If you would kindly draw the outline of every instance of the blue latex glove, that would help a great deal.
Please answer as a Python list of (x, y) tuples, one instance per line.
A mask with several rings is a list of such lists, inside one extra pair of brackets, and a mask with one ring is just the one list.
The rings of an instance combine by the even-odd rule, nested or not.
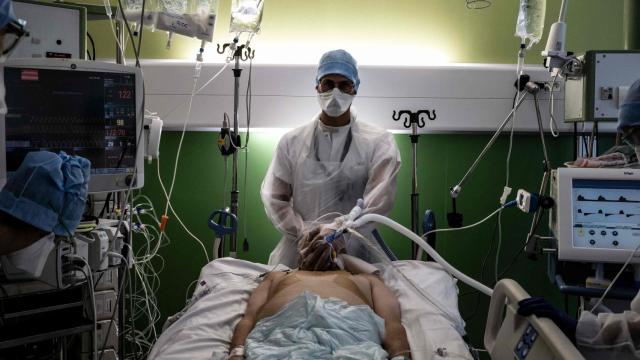
[(553, 321), (568, 338), (575, 344), (575, 338), (577, 325), (577, 321), (558, 309), (546, 299), (541, 297), (532, 297), (530, 298), (524, 299), (518, 302), (519, 307), (517, 311), (519, 315), (524, 316), (536, 315), (538, 317), (548, 318)]
[(28, 153), (19, 168), (7, 180), (6, 184), (0, 193), (0, 209), (18, 219), (46, 232), (52, 232), (60, 236), (67, 236), (72, 234), (79, 223), (84, 209), (87, 196), (90, 167), (90, 163), (87, 159), (76, 156), (68, 156), (62, 151), (59, 155), (45, 150)]

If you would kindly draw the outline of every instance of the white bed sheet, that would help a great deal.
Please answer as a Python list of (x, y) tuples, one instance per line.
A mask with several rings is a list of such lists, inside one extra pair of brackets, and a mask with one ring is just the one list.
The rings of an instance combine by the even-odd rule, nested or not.
[[(270, 270), (270, 266), (229, 258), (223, 258), (211, 262), (202, 269), (196, 289), (190, 303), (179, 313), (170, 318), (172, 324), (164, 330), (151, 352), (148, 359), (166, 360), (181, 359), (225, 359), (234, 327), (241, 318), (251, 291), (259, 284), (258, 275)], [(388, 269), (382, 271), (382, 277), (386, 285), (394, 291), (400, 300), (402, 315), (402, 322), (407, 332), (412, 351), (412, 357), (417, 360), (436, 359), (472, 359), (465, 343), (453, 323), (431, 304), (425, 300), (393, 271)], [(394, 266), (419, 287), (433, 296), (462, 322), (458, 311), (457, 294), (458, 290), (454, 279), (437, 264), (414, 261), (395, 261)], [(278, 270), (287, 269), (283, 265)]]

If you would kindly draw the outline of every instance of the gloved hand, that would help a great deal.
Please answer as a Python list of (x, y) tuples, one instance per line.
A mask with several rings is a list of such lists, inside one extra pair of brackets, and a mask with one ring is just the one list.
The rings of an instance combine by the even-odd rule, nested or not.
[(546, 299), (541, 297), (529, 297), (531, 298), (524, 299), (518, 302), (519, 307), (517, 313), (522, 316), (527, 316), (534, 315), (552, 320), (569, 339), (575, 344), (577, 321), (558, 309)]
[(319, 225), (311, 229), (303, 235), (299, 242), (299, 251), (300, 255), (299, 262), (299, 269), (310, 271), (324, 271), (337, 270), (338, 266), (334, 261), (334, 255), (345, 251), (344, 238), (341, 236), (335, 239), (331, 244), (325, 240), (325, 236), (331, 234), (334, 230), (323, 225)]

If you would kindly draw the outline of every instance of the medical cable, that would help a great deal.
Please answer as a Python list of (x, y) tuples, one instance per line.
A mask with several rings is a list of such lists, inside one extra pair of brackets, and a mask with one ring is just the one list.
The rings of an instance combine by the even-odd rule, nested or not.
[(464, 324), (460, 323), (460, 318), (455, 314), (451, 314), (447, 309), (440, 301), (421, 289), (409, 279), (406, 276), (403, 272), (396, 268), (393, 263), (379, 247), (379, 245), (363, 235), (355, 229), (350, 228), (349, 233), (359, 238), (361, 243), (366, 246), (375, 253), (380, 260), (389, 268), (393, 269), (398, 274), (400, 279), (416, 292), (416, 294), (420, 296), (435, 306), (448, 319), (458, 332), (464, 333)]
[[(78, 266), (74, 266), (74, 268), (82, 273), (87, 283), (89, 294), (90, 300), (92, 304), (92, 308), (93, 314), (92, 313), (94, 327), (93, 329), (92, 342), (93, 354), (92, 358), (95, 360), (97, 355), (98, 350), (97, 345), (97, 319), (95, 295), (95, 291), (93, 288), (93, 282), (90, 277), (84, 269), (84, 267)], [(91, 274), (91, 270), (89, 267), (89, 274)]]
[(589, 310), (591, 313), (600, 306), (611, 289), (632, 259), (636, 253), (640, 248), (640, 242), (633, 251), (629, 255), (619, 271), (608, 286), (594, 306)]
[[(126, 277), (127, 271), (123, 271), (122, 274), (123, 274), (123, 278), (120, 284), (116, 298), (115, 303), (117, 304), (119, 299), (122, 294), (123, 289), (126, 281)], [(106, 333), (108, 334), (110, 331), (113, 325), (115, 320), (115, 316), (118, 312), (114, 309), (112, 313)], [(105, 347), (108, 340), (108, 336), (105, 336), (105, 338), (101, 347), (100, 355), (99, 360), (102, 360), (104, 353)]]
[[(482, 260), (479, 278), (480, 282), (484, 283), (485, 279), (485, 275), (486, 267), (488, 260), (491, 254), (496, 240), (498, 227), (498, 221), (496, 220), (494, 227), (493, 232), (489, 246)], [(476, 315), (479, 305), (479, 298), (480, 292), (474, 289), (467, 292), (459, 295), (459, 298), (469, 295), (476, 295), (475, 304), (473, 309), (468, 316), (462, 318), (467, 322), (472, 319)], [(496, 284), (492, 284), (493, 287)]]
[[(129, 201), (133, 188), (134, 183), (136, 182), (138, 167), (135, 165), (133, 171), (131, 175), (131, 180), (129, 183), (128, 189), (126, 190), (123, 203), (125, 208), (124, 211), (121, 211), (115, 230), (114, 237), (115, 239), (120, 233), (123, 220), (126, 215), (126, 207)], [(142, 96), (141, 113), (137, 114), (140, 119), (144, 118), (145, 100), (146, 92), (144, 82), (144, 78), (145, 77), (141, 76), (142, 80)], [(140, 144), (144, 130), (144, 126), (140, 126), (140, 130), (136, 140), (136, 144)], [(138, 162), (138, 158), (142, 153), (141, 147), (137, 147), (134, 159), (134, 163), (137, 164)]]
[[(225, 63), (221, 69), (217, 72), (202, 86), (194, 93), (197, 95), (213, 81), (229, 66), (229, 63)], [(163, 115), (162, 118), (167, 118), (175, 111), (183, 105), (183, 103), (180, 103), (176, 105), (170, 110)]]
[[(135, 40), (128, 22), (127, 18), (124, 13), (124, 8), (121, 0), (117, 0), (120, 12), (129, 36), (130, 37), (136, 60), (135, 66), (139, 68), (140, 66), (140, 61), (139, 59), (140, 55), (138, 50), (139, 50), (135, 45)], [(123, 51), (124, 53), (124, 48)], [(124, 60), (124, 55), (123, 58)]]
[[(510, 163), (513, 147), (513, 142), (515, 127), (517, 120), (517, 109), (514, 102), (512, 109), (513, 114), (512, 118), (508, 149), (505, 166), (505, 183), (502, 195), (500, 199), (500, 204), (503, 205), (506, 201), (506, 197), (511, 194), (510, 179)], [(524, 63), (526, 52), (526, 47), (524, 41), (520, 45), (518, 53), (516, 71), (516, 99), (521, 90), (521, 85)], [(498, 215), (498, 239), (495, 256), (494, 265), (494, 279), (497, 284), (498, 278), (498, 273), (500, 254), (502, 243), (502, 211)]]
[[(247, 123), (247, 130), (244, 147), (245, 159), (243, 187), (244, 194), (243, 205), (243, 219), (244, 217), (243, 226), (244, 237), (243, 246), (243, 251), (248, 251), (249, 244), (248, 239), (248, 226), (247, 228), (248, 220), (248, 210), (247, 206), (248, 192), (247, 184), (248, 176), (249, 149), (248, 148), (250, 137), (251, 110), (252, 98), (252, 57), (249, 60), (249, 71), (246, 94), (245, 95), (245, 99)], [(247, 42), (248, 44), (253, 36), (253, 32)]]
[[(89, 57), (89, 59), (95, 61), (96, 59), (96, 50), (95, 43), (93, 38), (89, 32), (86, 32), (87, 37), (89, 40), (91, 45), (92, 51), (92, 56)], [(89, 54), (89, 50), (87, 50), (88, 55)]]
[[(532, 92), (534, 98), (534, 102), (537, 122), (538, 124), (538, 131), (543, 152), (543, 157), (544, 171), (538, 192), (541, 195), (545, 194), (551, 177), (551, 166), (548, 154), (544, 133), (542, 118), (537, 92), (538, 89)], [(536, 242), (532, 243), (532, 239), (537, 237), (537, 231), (542, 219), (544, 210), (541, 206), (535, 212), (525, 244), (525, 250), (529, 256), (535, 256), (536, 246)]]
[[(156, 228), (160, 223), (151, 201), (147, 196), (140, 194), (135, 197), (132, 213), (138, 223), (131, 227), (133, 232), (141, 235), (148, 241), (144, 244), (137, 246), (137, 250), (134, 256), (134, 276), (129, 283), (130, 293), (129, 300), (131, 309), (130, 326), (125, 322), (124, 337), (136, 346), (137, 352), (143, 356), (149, 351), (157, 335), (155, 331), (155, 324), (161, 319), (155, 293), (159, 290), (160, 283), (158, 274), (163, 270), (165, 262), (163, 258), (157, 254), (159, 247), (166, 245), (170, 240), (166, 234), (161, 235)], [(144, 317), (146, 326), (143, 330), (135, 330), (135, 323)], [(150, 217), (155, 225), (144, 225), (145, 221), (141, 217)], [(129, 248), (131, 252), (130, 244), (125, 244)], [(151, 244), (156, 241), (155, 245)]]
[(97, 345), (97, 317), (95, 295), (94, 288), (93, 275), (91, 271), (91, 268), (87, 260), (82, 257), (77, 255), (72, 254), (70, 255), (66, 255), (67, 258), (74, 261), (76, 260), (82, 262), (88, 271), (86, 272), (84, 271), (84, 267), (78, 266), (76, 264), (76, 268), (84, 274), (85, 278), (88, 282), (88, 286), (92, 302), (93, 310), (94, 325), (93, 332), (93, 359), (96, 360), (98, 350)]
[(560, 134), (559, 131), (557, 132), (553, 129), (559, 129), (554, 115), (554, 91), (556, 82), (559, 75), (559, 71), (554, 75), (549, 91), (550, 91), (549, 110), (550, 121), (549, 122), (550, 131), (553, 137), (557, 138)]
[[(171, 204), (171, 202), (167, 202), (172, 214), (176, 217), (176, 219), (181, 226), (201, 247), (205, 255), (208, 264), (210, 260), (208, 253), (204, 244), (198, 237), (191, 232), (183, 222)], [(164, 194), (165, 194), (165, 197), (168, 197), (165, 186), (164, 185), (162, 179), (160, 175), (160, 167), (159, 163), (160, 159), (159, 156), (156, 161), (157, 165), (157, 173), (158, 179)]]
[[(109, 257), (113, 257), (120, 258), (122, 262), (126, 265), (126, 268), (129, 268), (128, 260), (121, 254), (120, 254), (113, 252), (108, 252), (107, 254)], [(106, 334), (107, 332), (107, 335), (110, 331), (112, 327), (114, 322), (115, 316), (117, 312), (114, 308), (111, 320), (107, 328)], [(105, 337), (104, 341), (100, 349), (101, 349), (100, 354), (101, 352), (100, 359), (102, 359), (106, 345), (108, 339)], [(123, 281), (120, 285), (120, 289), (122, 289), (124, 284), (124, 275), (127, 271), (125, 270), (121, 273), (123, 273)], [(116, 304), (118, 303), (119, 297), (116, 297)]]
[[(248, 251), (249, 244), (248, 241), (248, 230), (247, 226), (248, 222), (248, 210), (247, 206), (248, 192), (247, 182), (248, 176), (248, 170), (249, 154), (248, 156), (249, 149), (244, 149), (245, 155), (243, 189), (244, 193), (243, 206), (243, 230), (244, 234), (243, 251)], [(248, 133), (247, 135), (247, 141), (248, 139)]]
[[(178, 147), (174, 164), (173, 175), (168, 195), (165, 190), (166, 202), (165, 210), (162, 217), (160, 230), (164, 232), (168, 218), (167, 213), (170, 206), (171, 199), (179, 162), (180, 154), (186, 131), (187, 125), (190, 119), (194, 96), (198, 93), (219, 76), (228, 65), (226, 64), (204, 85), (196, 91), (197, 82), (200, 76), (201, 66), (201, 62), (196, 62), (194, 70), (194, 76), (193, 88), (189, 99), (188, 106), (187, 115), (184, 122)], [(160, 174), (158, 168), (158, 175), (160, 180)], [(164, 192), (164, 185), (163, 190)]]
[(187, 286), (185, 294), (185, 302), (189, 300), (189, 295), (190, 291), (189, 291), (193, 285), (195, 285), (198, 281), (198, 279), (197, 279), (195, 280), (194, 280)]
[(515, 206), (515, 204), (513, 201), (505, 204), (497, 209), (481, 220), (473, 224), (457, 228), (451, 228), (435, 229), (423, 234), (421, 237), (425, 238), (429, 235), (434, 233), (459, 231), (469, 229), (479, 225), (483, 223), (503, 210), (508, 207)]
[(215, 74), (203, 85), (195, 92), (195, 95), (197, 95), (205, 88), (216, 79), (217, 79), (220, 74), (229, 66), (229, 63), (225, 63), (221, 69)]
[(103, 4), (105, 8), (105, 12), (108, 18), (108, 21), (110, 25), (114, 39), (116, 43), (118, 48), (120, 51), (123, 62), (123, 65), (127, 66), (126, 65), (125, 49), (123, 45), (120, 41), (116, 33), (115, 28), (113, 23), (115, 20), (114, 18), (113, 20), (111, 6), (109, 2), (109, 0), (103, 0)]
[(400, 224), (384, 216), (376, 214), (368, 214), (360, 216), (360, 218), (347, 224), (348, 229), (358, 228), (370, 222), (376, 222), (390, 227), (415, 242), (420, 246), (437, 262), (450, 274), (487, 295), (491, 296), (493, 290), (463, 273), (451, 265), (445, 260), (428, 244), (419, 236), (410, 231)]
[[(159, 319), (159, 311), (157, 305), (157, 300), (155, 293), (160, 285), (157, 273), (147, 274), (145, 268), (146, 264), (137, 264), (134, 268), (136, 276), (131, 279), (133, 280), (140, 279), (134, 283), (133, 288), (130, 281), (131, 294), (130, 298), (132, 313), (132, 320), (133, 324), (142, 317), (140, 314), (146, 315), (147, 319), (146, 323), (147, 327), (141, 331), (135, 329), (135, 325), (131, 325), (132, 339), (142, 353), (145, 348), (139, 345), (143, 343), (151, 344), (147, 339), (156, 338), (155, 329), (155, 325)], [(151, 283), (146, 279), (150, 277), (152, 279)], [(150, 350), (150, 345), (147, 349)]]
[(167, 216), (169, 205), (173, 191), (174, 186), (177, 173), (177, 169), (180, 155), (184, 138), (186, 132), (186, 128), (191, 116), (192, 105), (196, 90), (197, 84), (200, 74), (200, 68), (201, 64), (197, 61), (194, 69), (193, 82), (192, 90), (189, 99), (187, 114), (184, 121), (180, 139), (178, 146), (173, 170), (173, 174), (168, 194), (166, 198), (166, 204), (164, 212), (162, 218), (161, 231), (164, 231), (168, 217)]
[[(141, 53), (141, 48), (144, 30), (144, 19), (146, 0), (142, 0), (142, 3), (140, 17), (140, 29), (138, 37), (138, 44), (137, 51), (139, 57)], [(122, 9), (123, 17), (125, 17), (124, 13), (124, 9)], [(133, 38), (132, 40), (132, 44), (135, 48), (135, 43), (133, 43)]]

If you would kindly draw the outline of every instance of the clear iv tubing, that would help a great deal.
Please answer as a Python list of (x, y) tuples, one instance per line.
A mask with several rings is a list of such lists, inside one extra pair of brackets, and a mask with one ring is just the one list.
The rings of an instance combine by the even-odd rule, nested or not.
[[(425, 238), (431, 234), (442, 232), (448, 232), (459, 231), (469, 229), (479, 225), (483, 223), (500, 212), (505, 208), (501, 207), (496, 210), (487, 216), (483, 219), (473, 224), (457, 228), (451, 228), (435, 229), (427, 232), (422, 235), (422, 238)], [(422, 256), (423, 248), (419, 248), (418, 256), (416, 256), (416, 260), (421, 260)]]
[[(190, 98), (188, 108), (187, 115), (184, 122), (183, 127), (182, 133), (177, 152), (175, 161), (174, 166), (173, 174), (171, 183), (167, 197), (167, 202), (164, 213), (163, 218), (164, 223), (166, 224), (166, 220), (170, 202), (174, 186), (177, 172), (177, 167), (179, 162), (179, 158), (184, 137), (186, 130), (187, 125), (190, 119), (192, 107), (193, 100), (196, 95), (214, 80), (225, 70), (228, 65), (228, 63), (223, 66), (210, 80), (197, 90), (196, 91), (197, 81), (199, 79), (201, 67), (201, 63), (197, 62), (194, 71), (194, 80), (193, 87)], [(161, 224), (161, 230), (164, 230), (164, 226)]]
[(473, 224), (458, 228), (448, 228), (438, 229), (432, 230), (422, 235), (422, 238), (426, 238), (429, 235), (434, 233), (443, 232), (448, 232), (464, 230), (472, 228), (483, 223), (500, 212), (505, 208), (501, 207), (496, 210), (483, 219)]
[(354, 221), (347, 223), (347, 227), (350, 229), (358, 228), (370, 222), (376, 222), (390, 227), (416, 243), (422, 248), (449, 273), (463, 282), (488, 296), (492, 296), (493, 290), (485, 285), (473, 279), (456, 269), (445, 260), (429, 245), (419, 236), (400, 224), (384, 216), (376, 214), (366, 214)]
[[(193, 100), (195, 96), (197, 83), (200, 73), (199, 67), (200, 63), (197, 63), (194, 70), (193, 83), (193, 87), (192, 89), (188, 107), (187, 115), (184, 122), (181, 136), (178, 147), (175, 161), (174, 166), (172, 179), (171, 183), (167, 197), (167, 202), (165, 207), (164, 216), (166, 218), (168, 212), (169, 206), (170, 201), (175, 183), (175, 179), (176, 177), (178, 164), (185, 133), (187, 125), (190, 119), (192, 107)], [(161, 230), (165, 230), (163, 225)]]
[(633, 257), (640, 248), (640, 244), (637, 245), (633, 252), (631, 252), (623, 265), (619, 271), (606, 289), (601, 296), (598, 301), (590, 310), (591, 314), (592, 313), (600, 306), (611, 289), (630, 262)]
[[(506, 201), (506, 196), (510, 194), (511, 190), (509, 185), (510, 181), (510, 164), (513, 146), (513, 140), (515, 128), (517, 120), (517, 107), (514, 102), (512, 109), (513, 113), (509, 141), (508, 153), (507, 154), (505, 166), (506, 171), (505, 180), (505, 184), (503, 190), (503, 194), (500, 200), (502, 206)], [(516, 97), (519, 95), (521, 87), (521, 77), (523, 74), (524, 61), (526, 53), (526, 48), (524, 39), (522, 39), (518, 53), (516, 73), (517, 83)], [(498, 216), (498, 241), (496, 249), (494, 264), (494, 279), (497, 284), (498, 281), (498, 274), (501, 246), (502, 248), (502, 212)]]
[(557, 79), (560, 73), (558, 71), (554, 76), (551, 85), (550, 93), (549, 110), (550, 121), (549, 122), (550, 131), (553, 137), (559, 137), (559, 132), (555, 132), (554, 127), (558, 128), (554, 115), (554, 90)]
[[(111, 6), (109, 2), (109, 0), (103, 0), (103, 4), (105, 9), (105, 13), (107, 16), (109, 20), (108, 21), (110, 25), (114, 38), (119, 49), (121, 53), (123, 64), (126, 65), (125, 48), (126, 44), (124, 44), (120, 43), (120, 40), (117, 35), (114, 27), (113, 22)], [(121, 29), (122, 32), (125, 29)], [(123, 9), (120, 11), (124, 11)]]

